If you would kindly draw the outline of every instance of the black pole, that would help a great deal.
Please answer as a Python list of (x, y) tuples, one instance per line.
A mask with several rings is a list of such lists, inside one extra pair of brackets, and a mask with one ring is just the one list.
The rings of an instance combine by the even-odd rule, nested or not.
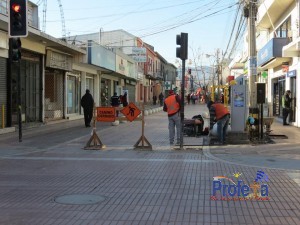
[(18, 118), (19, 134), (19, 142), (22, 142), (22, 103), (21, 99), (22, 95), (21, 90), (21, 76), (20, 59), (18, 62), (14, 63), (17, 69), (17, 73), (18, 87)]
[[(9, 97), (11, 102), (12, 99), (11, 94), (12, 92), (11, 87), (12, 73), (15, 72), (17, 73), (17, 94), (16, 98), (17, 102), (17, 113), (19, 132), (19, 142), (22, 142), (22, 102), (21, 97), (22, 99), (21, 82), (21, 62), (20, 64), (21, 58), (21, 42), (20, 38), (16, 37), (12, 37), (14, 38), (9, 38), (9, 64), (10, 64), (8, 72), (9, 72), (10, 76), (9, 80), (10, 84), (8, 85), (10, 97)], [(10, 103), (10, 110), (12, 111), (11, 109), (12, 103)], [(11, 118), (10, 121), (11, 123)]]
[(184, 123), (184, 99), (185, 83), (185, 60), (182, 60), (182, 74), (181, 91), (181, 107), (180, 112), (181, 120), (181, 124), (180, 141), (180, 148), (182, 151), (183, 147), (183, 139)]
[(260, 126), (261, 130), (260, 135), (262, 141), (263, 137), (263, 104), (260, 104), (260, 108), (261, 114), (260, 119), (261, 125), (260, 123), (261, 127)]

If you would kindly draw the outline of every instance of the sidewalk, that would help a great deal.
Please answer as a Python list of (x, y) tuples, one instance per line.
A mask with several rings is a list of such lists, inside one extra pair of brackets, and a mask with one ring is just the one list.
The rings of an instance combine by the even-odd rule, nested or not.
[(207, 154), (213, 157), (218, 160), (229, 162), (240, 165), (257, 166), (264, 168), (291, 169), (289, 170), (300, 170), (300, 150), (299, 146), (300, 142), (300, 128), (292, 126), (284, 126), (279, 122), (275, 120), (271, 127), (271, 134), (278, 135), (283, 135), (287, 136), (287, 139), (278, 138), (272, 139), (273, 143), (269, 144), (251, 144), (239, 145), (213, 146), (207, 147), (205, 150)]
[[(141, 121), (122, 123), (118, 126), (101, 123), (97, 123), (97, 131), (103, 143), (107, 145), (107, 149), (96, 151), (82, 149), (90, 136), (91, 129), (83, 127), (83, 121), (73, 121), (68, 123), (42, 127), (25, 131), (23, 143), (11, 142), (15, 137), (0, 137), (0, 224), (7, 225), (148, 225), (195, 225), (199, 224), (224, 225), (258, 225), (262, 224), (279, 225), (300, 225), (300, 195), (299, 172), (240, 165), (216, 159), (208, 154), (206, 147), (202, 150), (172, 150), (168, 144), (168, 122), (166, 113), (159, 112), (146, 117), (146, 126), (145, 135), (155, 148), (155, 151), (141, 150), (132, 150), (133, 145), (141, 135)], [(215, 176), (225, 176), (235, 179), (232, 174), (237, 172), (241, 174), (240, 179), (249, 185), (257, 175), (259, 169), (269, 176), (269, 201), (254, 200), (238, 201), (231, 201), (211, 200), (213, 180)], [(186, 117), (189, 118), (206, 110), (206, 106), (190, 105), (186, 107)], [(200, 143), (202, 138), (197, 138)], [(215, 147), (219, 151), (223, 149)]]

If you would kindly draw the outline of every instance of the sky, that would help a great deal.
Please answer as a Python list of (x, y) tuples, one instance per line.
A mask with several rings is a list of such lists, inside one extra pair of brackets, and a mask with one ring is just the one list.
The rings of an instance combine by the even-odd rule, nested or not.
[[(169, 63), (178, 64), (178, 60), (176, 57), (176, 35), (182, 32), (188, 33), (188, 58), (194, 61), (197, 57), (197, 61), (204, 65), (213, 64), (215, 59), (214, 55), (208, 58), (204, 54), (216, 55), (217, 48), (224, 51), (228, 43), (236, 12), (238, 0), (131, 0), (88, 0), (84, 1), (80, 0), (31, 0), (39, 6), (39, 15), (41, 27), (43, 27), (43, 6), (47, 2), (46, 21), (46, 32), (50, 35), (58, 38), (62, 37), (62, 31), (61, 8), (63, 11), (66, 33), (66, 37), (71, 36), (99, 32), (100, 30), (107, 31), (122, 29), (140, 38), (145, 42), (153, 46), (155, 50), (161, 54)], [(61, 2), (62, 7), (59, 7), (59, 2)]]

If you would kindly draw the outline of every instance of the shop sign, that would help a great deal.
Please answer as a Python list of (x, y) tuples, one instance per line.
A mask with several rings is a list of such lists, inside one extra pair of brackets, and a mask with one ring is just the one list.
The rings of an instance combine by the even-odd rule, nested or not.
[(287, 77), (296, 77), (297, 73), (297, 71), (296, 70), (292, 70), (287, 72)]
[(146, 55), (133, 55), (132, 58), (137, 62), (147, 62), (147, 58)]
[(56, 52), (49, 50), (47, 51), (46, 62), (46, 67), (52, 68), (59, 69), (67, 71), (72, 71), (72, 57), (67, 55), (66, 55)]
[(273, 38), (257, 53), (257, 64), (258, 66), (262, 66), (273, 59), (274, 58), (278, 57), (282, 57), (282, 50), (283, 46), (287, 45), (289, 41), (288, 38)]
[(145, 55), (146, 53), (146, 48), (144, 47), (133, 47), (132, 50), (132, 54), (141, 55), (141, 54)]

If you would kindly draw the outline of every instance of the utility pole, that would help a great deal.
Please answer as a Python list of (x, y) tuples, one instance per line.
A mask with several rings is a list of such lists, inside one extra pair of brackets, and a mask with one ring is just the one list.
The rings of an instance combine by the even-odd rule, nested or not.
[[(259, 119), (262, 121), (262, 118), (259, 118), (259, 111), (257, 104), (257, 96), (256, 83), (257, 69), (256, 36), (256, 29), (255, 25), (257, 10), (257, 0), (245, 0), (244, 12), (244, 16), (247, 18), (248, 22), (248, 49), (249, 59), (248, 68), (249, 86), (248, 96), (249, 116), (254, 117), (255, 121), (259, 121)], [(256, 132), (251, 134), (251, 136), (257, 136), (259, 132)], [(256, 128), (255, 131), (259, 126), (259, 122), (253, 124), (257, 127)], [(262, 113), (262, 106), (261, 108), (261, 115)], [(254, 137), (249, 137), (252, 138)]]
[(244, 10), (244, 16), (248, 18), (248, 42), (249, 64), (248, 72), (249, 80), (249, 99), (248, 97), (249, 113), (252, 114), (258, 114), (257, 104), (256, 93), (256, 86), (255, 81), (256, 83), (257, 68), (256, 37), (256, 29), (255, 25), (257, 10), (257, 0), (246, 0), (246, 4)]
[(217, 71), (216, 70), (217, 74), (217, 102), (220, 98), (220, 79), (219, 74), (220, 76), (219, 63), (219, 49), (217, 49), (216, 57)]

